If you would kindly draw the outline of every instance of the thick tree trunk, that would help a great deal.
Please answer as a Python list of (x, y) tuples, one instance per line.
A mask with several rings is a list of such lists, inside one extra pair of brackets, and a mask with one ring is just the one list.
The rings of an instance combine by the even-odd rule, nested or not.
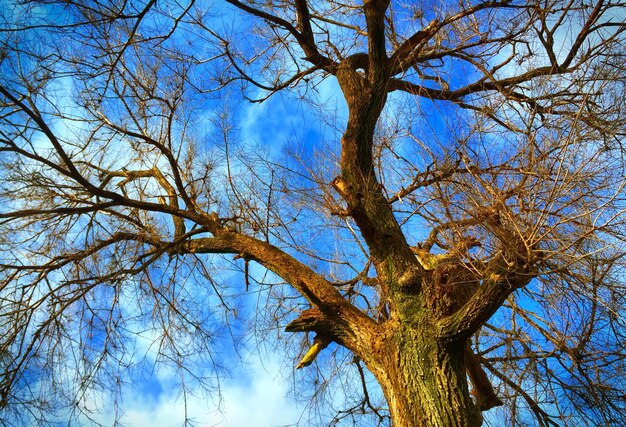
[(463, 345), (447, 346), (438, 341), (435, 337), (415, 329), (400, 326), (393, 335), (388, 337), (373, 356), (377, 359), (368, 365), (382, 387), (388, 404), (393, 427), (467, 427), (480, 426), (482, 422), (482, 415), (469, 393), (465, 366)]
[[(382, 386), (390, 411), (394, 427), (471, 427), (482, 425), (482, 415), (469, 393), (464, 357), (465, 343), (463, 338), (444, 341), (436, 333), (436, 321), (449, 315), (467, 300), (467, 296), (459, 294), (445, 280), (450, 274), (438, 275), (421, 266), (407, 242), (390, 204), (382, 191), (375, 172), (373, 153), (375, 128), (387, 96), (386, 58), (383, 40), (373, 43), (371, 38), (367, 54), (356, 54), (344, 60), (337, 68), (336, 75), (349, 107), (348, 123), (342, 138), (341, 174), (331, 183), (347, 204), (345, 213), (353, 218), (368, 246), (381, 288), (381, 300), (389, 309), (391, 318), (380, 324), (379, 336), (361, 335), (356, 330), (352, 344), (342, 342), (361, 357)], [(369, 32), (384, 40), (382, 21), (387, 2), (371, 0), (365, 6)], [(340, 342), (339, 337), (331, 337)]]

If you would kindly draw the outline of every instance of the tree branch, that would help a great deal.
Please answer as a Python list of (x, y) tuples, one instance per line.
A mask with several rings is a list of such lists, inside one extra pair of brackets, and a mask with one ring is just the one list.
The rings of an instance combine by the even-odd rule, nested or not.
[(388, 59), (386, 53), (385, 18), (386, 11), (389, 4), (389, 0), (364, 0), (364, 10), (367, 27), (367, 31), (369, 66), (367, 71), (369, 80), (372, 85), (384, 84), (388, 78)]
[(418, 46), (427, 42), (441, 27), (439, 21), (433, 20), (423, 29), (415, 33), (402, 43), (390, 57), (390, 67), (391, 69), (389, 74), (392, 76), (408, 69), (412, 65), (404, 63), (411, 54)]
[(514, 291), (527, 285), (537, 274), (530, 272), (516, 271), (509, 266), (501, 266), (487, 273), (481, 285), (467, 302), (457, 311), (451, 315), (440, 320), (438, 326), (438, 336), (445, 341), (451, 341), (467, 339), (472, 335), (501, 307), (504, 302)]
[(255, 261), (267, 268), (282, 278), (321, 311), (325, 315), (334, 314), (338, 311), (352, 319), (351, 323), (360, 322), (361, 326), (366, 325), (374, 326), (375, 322), (344, 299), (340, 293), (332, 284), (307, 266), (278, 248), (266, 242), (231, 231), (223, 230), (212, 237), (195, 239), (184, 242), (177, 250), (183, 253), (228, 253), (237, 254)]
[[(256, 8), (252, 7), (237, 0), (225, 0), (229, 3), (241, 10), (263, 19), (268, 22), (276, 25), (289, 32), (296, 40), (305, 53), (305, 59), (313, 64), (322, 68), (326, 71), (334, 74), (333, 70), (336, 64), (330, 59), (320, 53), (316, 46), (311, 32), (307, 34), (307, 28), (303, 29), (303, 33), (299, 32), (291, 23), (281, 18)], [(300, 8), (306, 8), (306, 4), (297, 4), (298, 10), (308, 16), (308, 9), (305, 10)], [(306, 19), (300, 15), (299, 19)], [(310, 23), (308, 29), (310, 31)], [(301, 3), (305, 3), (303, 0)]]

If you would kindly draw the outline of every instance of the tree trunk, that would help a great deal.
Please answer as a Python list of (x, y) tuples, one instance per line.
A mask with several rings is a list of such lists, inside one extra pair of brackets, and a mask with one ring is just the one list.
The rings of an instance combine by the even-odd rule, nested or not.
[(387, 401), (394, 427), (473, 427), (482, 425), (482, 415), (469, 393), (464, 357), (463, 344), (445, 345), (439, 341), (431, 334), (418, 328), (414, 328), (398, 325), (398, 329), (381, 343), (371, 355), (377, 360), (366, 363), (381, 385)]
[[(342, 138), (341, 174), (331, 183), (347, 204), (346, 214), (354, 219), (367, 245), (381, 285), (381, 299), (389, 308), (391, 318), (380, 324), (379, 337), (351, 331), (357, 335), (351, 345), (335, 335), (334, 340), (341, 342), (360, 356), (381, 385), (389, 407), (394, 427), (472, 427), (482, 425), (482, 415), (469, 393), (464, 356), (465, 340), (444, 343), (435, 333), (435, 320), (449, 315), (467, 300), (467, 296), (456, 291), (457, 286), (450, 286), (445, 277), (451, 276), (449, 270), (444, 274), (421, 267), (407, 242), (390, 204), (382, 191), (375, 172), (373, 151), (375, 128), (387, 96), (384, 42), (369, 47), (369, 55), (357, 54), (347, 58), (337, 67), (336, 75), (349, 108), (348, 122)], [(384, 17), (385, 1), (365, 3), (369, 30), (376, 29), (379, 36), (385, 37), (380, 25)]]

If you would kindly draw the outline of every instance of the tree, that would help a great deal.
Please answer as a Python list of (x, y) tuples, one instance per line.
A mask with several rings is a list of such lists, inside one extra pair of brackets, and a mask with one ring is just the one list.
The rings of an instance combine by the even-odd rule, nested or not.
[[(132, 344), (148, 330), (163, 363), (171, 363), (208, 389), (216, 384), (196, 368), (207, 358), (218, 374), (221, 325), (228, 324), (233, 337), (250, 327), (253, 336), (283, 328), (311, 346), (297, 366), (304, 368), (319, 360), (348, 364), (359, 386), (356, 401), (347, 389), (345, 406), (323, 422), (391, 423), (395, 426), (478, 426), (494, 412), (497, 425), (623, 425), (626, 421), (625, 383), (624, 190), (624, 2), (528, 1), (392, 2), (228, 1), (210, 6), (202, 2), (43, 0), (3, 5), (0, 90), (1, 212), (1, 395), (3, 408), (46, 421), (54, 408), (89, 414), (84, 398), (93, 387), (115, 388), (133, 366)], [(280, 98), (317, 118), (315, 141), (294, 130), (299, 141), (241, 141), (235, 118), (242, 101), (271, 103)], [(348, 112), (345, 119), (325, 101), (318, 88), (335, 81)], [(251, 312), (237, 302), (253, 291), (262, 302)], [(378, 405), (369, 375), (378, 383), (387, 406)], [(237, 311), (250, 314), (255, 326), (246, 325)], [(284, 151), (268, 148), (282, 142)]]

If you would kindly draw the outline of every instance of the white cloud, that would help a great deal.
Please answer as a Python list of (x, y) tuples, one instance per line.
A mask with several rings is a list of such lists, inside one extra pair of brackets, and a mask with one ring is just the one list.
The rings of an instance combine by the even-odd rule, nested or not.
[[(214, 427), (284, 426), (297, 424), (304, 409), (288, 397), (289, 384), (286, 379), (281, 365), (275, 360), (264, 360), (262, 364), (258, 355), (250, 355), (245, 358), (247, 363), (236, 378), (226, 379), (222, 382), (221, 394), (208, 397), (202, 393), (187, 394), (186, 402), (177, 388), (159, 391), (156, 396), (148, 390), (123, 390), (126, 397), (121, 406), (124, 415), (119, 419), (123, 424), (135, 427), (166, 427), (183, 425), (185, 420), (185, 403), (187, 416), (194, 426)], [(164, 386), (171, 382), (171, 373), (166, 370), (162, 373), (155, 373), (160, 384)], [(112, 425), (114, 415), (108, 412), (97, 420), (105, 425)], [(113, 403), (105, 401), (101, 407), (113, 408)]]
[(251, 373), (252, 382), (247, 385), (235, 384), (224, 389), (223, 398), (223, 413), (213, 413), (207, 420), (207, 425), (215, 425), (232, 427), (267, 426), (281, 426), (295, 424), (301, 416), (303, 409), (287, 398), (288, 385), (280, 373), (280, 366), (276, 363), (272, 363), (264, 368), (258, 364), (254, 365)]

